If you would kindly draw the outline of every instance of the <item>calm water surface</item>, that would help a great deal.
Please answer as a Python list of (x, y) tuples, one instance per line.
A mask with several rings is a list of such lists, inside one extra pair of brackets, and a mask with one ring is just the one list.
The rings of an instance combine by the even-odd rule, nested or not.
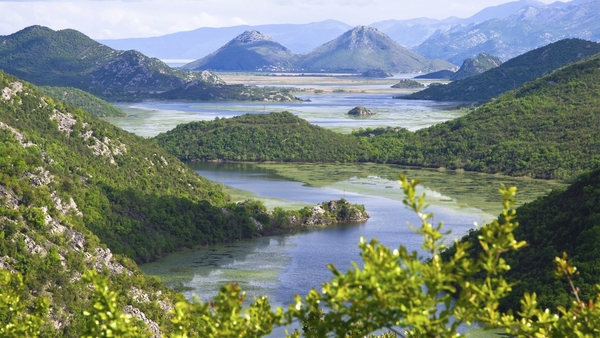
[[(126, 130), (145, 137), (151, 137), (174, 128), (178, 124), (204, 120), (213, 120), (217, 117), (228, 118), (249, 113), (266, 113), (276, 111), (289, 111), (313, 124), (337, 131), (347, 133), (360, 128), (372, 128), (392, 126), (416, 130), (462, 116), (465, 112), (451, 109), (457, 103), (393, 99), (391, 94), (353, 93), (331, 93), (329, 94), (300, 94), (296, 96), (312, 102), (276, 103), (230, 102), (193, 102), (149, 101), (134, 103), (116, 103), (115, 105), (125, 111), (128, 116), (124, 118), (107, 118), (108, 121)], [(360, 105), (368, 108), (375, 114), (365, 118), (358, 118), (347, 115), (348, 110)]]
[[(268, 295), (275, 304), (283, 305), (291, 302), (294, 294), (305, 295), (310, 289), (331, 278), (331, 274), (326, 265), (332, 263), (342, 271), (349, 269), (351, 261), (360, 262), (357, 244), (361, 236), (369, 239), (376, 238), (387, 246), (396, 247), (401, 244), (418, 251), (422, 239), (411, 231), (407, 222), (418, 225), (418, 218), (403, 207), (399, 185), (390, 181), (390, 189), (397, 189), (397, 198), (380, 197), (375, 194), (357, 193), (325, 187), (312, 187), (305, 184), (284, 179), (270, 171), (246, 166), (242, 169), (238, 166), (206, 164), (193, 164), (199, 174), (232, 187), (253, 192), (257, 198), (276, 198), (286, 202), (298, 202), (314, 204), (344, 197), (353, 203), (364, 204), (371, 218), (364, 223), (344, 224), (320, 230), (289, 235), (267, 237), (208, 247), (170, 255), (161, 260), (141, 267), (146, 273), (159, 276), (169, 285), (182, 285), (189, 289), (184, 293), (189, 299), (194, 295), (205, 301), (215, 295), (222, 284), (237, 281), (251, 296)], [(444, 220), (446, 228), (452, 230), (452, 238), (460, 236), (473, 227), (473, 223), (492, 218), (492, 216), (472, 208), (459, 211), (439, 206), (432, 206), (429, 210), (435, 212), (435, 221)], [(378, 178), (373, 177), (373, 185)]]

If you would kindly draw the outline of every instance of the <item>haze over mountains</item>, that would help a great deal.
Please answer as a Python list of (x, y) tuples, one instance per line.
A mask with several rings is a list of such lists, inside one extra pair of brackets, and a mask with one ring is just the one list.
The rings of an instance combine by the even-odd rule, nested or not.
[(418, 72), (428, 72), (441, 69), (453, 68), (455, 66), (443, 60), (431, 60), (423, 57), (400, 45), (375, 28), (364, 26), (359, 26), (350, 30), (333, 40), (305, 54), (295, 54), (268, 36), (256, 31), (246, 31), (206, 57), (185, 65), (181, 68), (188, 70), (245, 71), (304, 71), (317, 72), (321, 71), (334, 72), (362, 72), (374, 69), (380, 69), (391, 72), (413, 73)]
[[(483, 52), (496, 56), (504, 61), (528, 51), (565, 38), (580, 38), (590, 40), (600, 40), (600, 0), (577, 0), (547, 4), (534, 0), (520, 0), (486, 8), (472, 16), (464, 19), (453, 17), (441, 20), (426, 18), (418, 18), (407, 20), (387, 20), (373, 23), (368, 26), (376, 28), (401, 45), (409, 48), (421, 55), (431, 59), (443, 59), (457, 65)], [(306, 24), (287, 24), (252, 26), (240, 26), (220, 28), (200, 28), (196, 30), (149, 38), (109, 40), (99, 41), (115, 49), (136, 49), (145, 54), (163, 59), (199, 59), (215, 51), (236, 36), (247, 30), (257, 30), (277, 41), (295, 53), (306, 53), (319, 46), (332, 40), (353, 27), (334, 19)]]

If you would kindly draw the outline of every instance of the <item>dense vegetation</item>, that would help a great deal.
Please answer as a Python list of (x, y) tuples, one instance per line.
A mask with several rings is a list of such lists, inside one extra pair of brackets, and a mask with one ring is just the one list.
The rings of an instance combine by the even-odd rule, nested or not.
[(561, 69), (547, 76), (526, 84), (519, 89), (479, 108), (460, 118), (414, 132), (399, 128), (360, 129), (351, 135), (340, 135), (309, 124), (289, 113), (247, 115), (230, 119), (181, 125), (171, 131), (157, 136), (156, 140), (171, 153), (185, 160), (206, 160), (328, 162), (366, 161), (458, 169), (542, 178), (570, 178), (600, 166), (600, 136), (600, 56)]
[(312, 125), (307, 122), (288, 112), (264, 114), (249, 114), (228, 119), (221, 119), (217, 118), (213, 121), (202, 121), (183, 124), (168, 132), (159, 134), (154, 139), (168, 151), (184, 160), (209, 160), (216, 159), (236, 161), (270, 161), (317, 162), (346, 161), (358, 161), (361, 157), (363, 148), (360, 144), (359, 140)]
[(400, 98), (405, 99), (419, 99), (484, 103), (510, 90), (516, 89), (526, 82), (531, 81), (548, 74), (557, 69), (600, 52), (600, 43), (592, 42), (579, 39), (565, 39), (533, 50), (509, 60), (498, 67), (489, 70), (481, 74), (442, 86), (431, 87), (419, 92)]
[[(568, 306), (571, 302), (571, 289), (569, 283), (555, 279), (553, 258), (562, 256), (563, 252), (567, 252), (573, 265), (577, 266), (578, 273), (573, 280), (579, 289), (579, 294), (582, 299), (591, 299), (598, 293), (594, 286), (600, 283), (600, 252), (597, 245), (600, 240), (600, 169), (583, 175), (565, 191), (554, 191), (549, 195), (526, 204), (517, 209), (519, 227), (514, 232), (516, 238), (527, 242), (528, 246), (517, 252), (508, 254), (505, 258), (511, 269), (505, 274), (508, 282), (516, 282), (514, 290), (502, 303), (502, 309), (518, 309), (520, 305), (519, 301), (523, 292), (535, 292), (539, 295), (537, 299), (541, 308), (553, 308), (557, 306)], [(480, 252), (482, 248), (476, 245), (482, 230), (473, 230), (461, 240), (473, 244), (472, 257)]]
[(100, 117), (124, 117), (126, 114), (122, 110), (99, 98), (93, 95), (79, 89), (71, 87), (58, 87), (44, 86), (39, 88), (43, 93), (56, 99), (74, 105), (91, 114), (92, 115)]

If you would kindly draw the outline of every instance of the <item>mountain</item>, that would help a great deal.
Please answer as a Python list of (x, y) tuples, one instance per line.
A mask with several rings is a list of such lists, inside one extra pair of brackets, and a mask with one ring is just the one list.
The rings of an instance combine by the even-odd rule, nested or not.
[(462, 65), (459, 69), (450, 79), (454, 81), (462, 80), (482, 73), (493, 68), (497, 67), (502, 64), (502, 61), (498, 58), (485, 53), (481, 53), (473, 58), (466, 59)]
[(301, 55), (295, 63), (295, 68), (299, 70), (312, 71), (343, 71), (362, 72), (372, 69), (382, 69), (387, 71), (408, 73), (415, 72), (425, 72), (455, 67), (453, 65), (441, 60), (429, 60), (403, 47), (375, 28), (364, 26), (359, 26), (346, 32), (337, 38), (319, 47), (308, 53)]
[[(494, 19), (502, 19), (509, 16), (518, 10), (526, 6), (530, 6), (538, 8), (546, 6), (544, 3), (534, 0), (519, 0), (485, 8), (470, 17), (462, 19), (455, 17), (450, 17), (442, 20), (426, 18), (420, 18), (405, 20), (387, 20), (373, 23), (368, 26), (379, 29), (395, 41), (404, 46), (409, 48), (413, 48), (418, 46), (431, 36), (438, 32), (442, 32), (459, 27), (465, 27), (475, 24)], [(559, 5), (564, 3), (557, 2)]]
[(399, 163), (436, 167), (456, 168), (493, 173), (499, 172), (517, 176), (528, 176), (542, 178), (569, 178), (600, 167), (600, 138), (598, 134), (600, 127), (600, 55), (562, 68), (550, 74), (531, 82), (526, 83), (515, 91), (507, 93), (460, 118), (417, 131), (411, 136), (397, 135), (407, 143)]
[(216, 51), (203, 58), (187, 64), (180, 68), (187, 70), (209, 70), (232, 71), (270, 71), (288, 69), (290, 65), (290, 60), (294, 55), (290, 50), (281, 45), (271, 38), (257, 31), (251, 30), (243, 33), (233, 39)]
[(209, 79), (204, 75), (172, 69), (158, 59), (147, 57), (136, 51), (117, 51), (98, 43), (77, 31), (69, 29), (56, 31), (40, 26), (31, 26), (13, 34), (0, 37), (0, 69), (38, 85), (75, 87), (104, 98), (118, 98), (128, 92), (162, 91), (177, 88), (190, 81), (202, 81), (211, 80), (219, 83), (221, 79), (215, 78)]
[(305, 53), (333, 39), (352, 27), (336, 20), (325, 20), (325, 21), (302, 24), (278, 24), (251, 26), (245, 25), (231, 27), (215, 28), (206, 27), (190, 31), (175, 33), (157, 37), (107, 40), (99, 40), (97, 41), (118, 50), (125, 50), (134, 49), (150, 56), (162, 59), (200, 59), (215, 51), (229, 41), (245, 31), (255, 30), (271, 37), (296, 53)]
[[(226, 207), (226, 197), (221, 188), (201, 177), (152, 142), (119, 129), (72, 106), (44, 94), (26, 82), (0, 71), (0, 156), (1, 160), (0, 205), (0, 271), (19, 272), (27, 277), (21, 301), (30, 302), (30, 295), (49, 297), (50, 313), (40, 336), (57, 337), (61, 336), (74, 337), (85, 326), (86, 320), (82, 309), (91, 307), (89, 283), (82, 280), (82, 273), (93, 268), (111, 279), (121, 309), (146, 321), (146, 326), (159, 336), (171, 327), (165, 312), (172, 308), (178, 297), (163, 284), (144, 275), (132, 259), (141, 262), (156, 258), (185, 244), (191, 246), (200, 233), (204, 236), (229, 236), (236, 232), (205, 215), (222, 215), (221, 206)], [(194, 213), (203, 212), (203, 221), (188, 219), (197, 224), (186, 227), (182, 211)], [(179, 218), (177, 226), (169, 224)]]
[(570, 2), (565, 5), (553, 4), (541, 7), (528, 5), (519, 9), (508, 17), (488, 20), (477, 24), (465, 26), (455, 26), (448, 30), (439, 31), (414, 49), (415, 52), (430, 58), (440, 58), (455, 63), (483, 52), (500, 57), (504, 61), (528, 51), (565, 38), (578, 38), (596, 41), (600, 40), (600, 0), (584, 1)]
[(443, 86), (430, 87), (410, 95), (401, 97), (403, 99), (420, 99), (473, 102), (481, 103), (486, 102), (503, 93), (517, 88), (526, 82), (550, 73), (554, 70), (600, 52), (600, 44), (593, 42), (577, 39), (565, 39), (525, 53), (483, 73), (460, 81), (453, 82)]

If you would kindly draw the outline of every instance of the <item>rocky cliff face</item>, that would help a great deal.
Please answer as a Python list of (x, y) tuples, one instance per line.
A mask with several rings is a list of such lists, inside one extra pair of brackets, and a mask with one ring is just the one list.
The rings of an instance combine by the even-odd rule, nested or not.
[(456, 81), (480, 74), (486, 71), (499, 66), (503, 63), (500, 59), (494, 56), (485, 53), (481, 53), (475, 57), (465, 60), (459, 70), (450, 78), (452, 81)]

